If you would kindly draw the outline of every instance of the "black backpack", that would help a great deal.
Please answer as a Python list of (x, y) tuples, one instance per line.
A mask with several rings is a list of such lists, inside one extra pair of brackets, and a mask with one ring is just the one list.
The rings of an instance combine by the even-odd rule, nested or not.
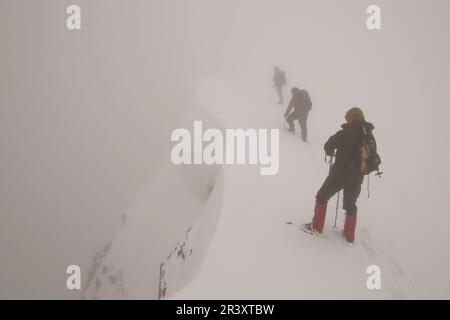
[(300, 90), (299, 96), (300, 96), (301, 101), (301, 105), (304, 106), (305, 110), (310, 111), (312, 108), (312, 102), (309, 94), (308, 91), (304, 90)]
[(368, 175), (376, 170), (379, 177), (383, 173), (379, 171), (379, 167), (381, 163), (381, 159), (377, 151), (377, 146), (375, 138), (371, 131), (368, 131), (363, 125), (362, 129), (363, 133), (362, 138), (362, 142), (360, 148), (360, 160), (361, 158), (360, 166), (361, 174)]

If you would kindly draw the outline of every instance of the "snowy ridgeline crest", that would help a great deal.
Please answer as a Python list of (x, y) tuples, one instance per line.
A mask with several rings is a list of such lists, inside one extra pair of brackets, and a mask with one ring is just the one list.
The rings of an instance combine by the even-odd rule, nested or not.
[[(183, 268), (192, 255), (194, 248), (194, 239), (197, 232), (197, 225), (188, 228), (184, 240), (178, 243), (174, 249), (164, 261), (160, 263), (160, 269), (158, 293), (158, 300), (164, 299), (171, 294), (175, 293), (171, 284), (176, 284), (181, 281)], [(88, 278), (85, 286), (91, 291), (83, 293), (83, 297), (91, 296), (96, 297), (103, 284), (111, 285), (115, 287), (115, 293), (120, 296), (126, 296), (127, 293), (124, 287), (124, 269), (115, 269), (113, 265), (108, 266), (104, 264), (104, 260), (111, 248), (111, 242), (102, 249), (96, 253), (93, 259), (93, 264), (88, 273)]]
[(197, 270), (206, 251), (217, 224), (222, 204), (223, 180), (221, 166), (217, 165), (209, 166), (176, 166), (166, 161), (137, 198), (134, 205), (122, 217), (123, 226), (119, 229), (111, 242), (95, 254), (82, 297), (86, 299), (166, 299), (191, 280)]
[(165, 261), (160, 264), (160, 275), (159, 282), (158, 299), (161, 300), (174, 293), (171, 286), (172, 283), (179, 283), (181, 279), (182, 275), (182, 271), (187, 261), (192, 255), (194, 249), (193, 246), (193, 240), (197, 231), (196, 226), (187, 228), (185, 240), (178, 243), (173, 250), (165, 260)]
[(113, 265), (108, 266), (104, 264), (104, 260), (111, 248), (111, 242), (100, 251), (96, 253), (93, 259), (93, 264), (91, 268), (88, 273), (88, 278), (86, 284), (86, 288), (89, 288), (84, 291), (82, 297), (85, 298), (90, 297), (95, 298), (102, 286), (106, 284), (112, 286), (116, 288), (116, 294), (125, 296), (127, 293), (124, 288), (124, 269), (116, 270)]

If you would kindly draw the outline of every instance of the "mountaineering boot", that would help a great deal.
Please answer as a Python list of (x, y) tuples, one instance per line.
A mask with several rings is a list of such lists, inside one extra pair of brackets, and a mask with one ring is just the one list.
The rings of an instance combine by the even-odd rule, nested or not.
[(291, 133), (295, 133), (295, 129), (290, 127), (289, 128), (285, 128), (285, 130)]
[(314, 228), (312, 223), (306, 223), (301, 225), (300, 224), (300, 229), (305, 232), (309, 234), (314, 235), (319, 237), (321, 234), (315, 229)]
[(343, 234), (347, 242), (353, 243), (355, 237), (355, 233), (357, 218), (357, 214), (346, 213), (346, 216), (344, 226), (344, 230)]
[(326, 206), (327, 205), (316, 202), (313, 219), (312, 220), (312, 226), (318, 233), (322, 233), (325, 221), (326, 213)]

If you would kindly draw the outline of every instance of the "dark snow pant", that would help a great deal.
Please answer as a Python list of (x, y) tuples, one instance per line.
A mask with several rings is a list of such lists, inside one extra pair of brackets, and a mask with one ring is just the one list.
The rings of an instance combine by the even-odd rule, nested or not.
[(294, 131), (295, 127), (294, 120), (298, 120), (301, 129), (301, 133), (303, 141), (307, 141), (307, 124), (308, 112), (303, 112), (305, 113), (293, 111), (286, 119), (289, 125), (290, 129)]
[(346, 210), (347, 214), (353, 215), (357, 213), (357, 208), (356, 203), (358, 198), (361, 191), (361, 185), (363, 181), (363, 176), (359, 174), (347, 175), (345, 173), (333, 172), (329, 175), (326, 179), (316, 196), (316, 200), (318, 203), (326, 205), (329, 199), (334, 196), (338, 192), (343, 190), (343, 209)]
[(282, 87), (283, 86), (279, 85), (275, 87), (277, 88), (276, 89), (279, 99), (278, 103), (281, 104), (285, 103), (284, 102), (283, 92)]

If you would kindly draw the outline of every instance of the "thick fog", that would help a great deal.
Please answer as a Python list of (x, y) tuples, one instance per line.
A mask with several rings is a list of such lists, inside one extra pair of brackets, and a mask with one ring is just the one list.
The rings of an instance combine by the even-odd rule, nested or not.
[[(263, 0), (123, 1), (0, 0), (0, 129), (0, 298), (80, 298), (80, 292), (65, 289), (66, 267), (75, 263), (87, 270), (94, 254), (112, 238), (121, 225), (122, 214), (127, 211), (171, 151), (171, 131), (182, 126), (191, 127), (194, 119), (211, 118), (199, 95), (200, 84), (212, 78), (251, 90), (262, 97), (277, 100), (271, 84), (273, 67), (277, 65), (286, 71), (288, 87), (297, 86), (308, 90), (314, 103), (309, 122), (310, 144), (320, 145), (344, 123), (344, 114), (350, 107), (360, 106), (374, 126), (384, 173), (382, 180), (374, 181), (371, 199), (363, 200), (371, 215), (362, 218), (367, 226), (384, 230), (383, 234), (402, 251), (423, 286), (418, 288), (442, 298), (450, 298), (450, 222), (447, 200), (450, 155), (448, 141), (450, 57), (450, 4), (447, 0), (381, 1), (352, 0), (338, 1)], [(369, 31), (366, 27), (366, 7), (375, 3), (382, 8), (382, 31)], [(82, 30), (69, 32), (66, 27), (66, 7), (75, 2), (81, 7)], [(280, 110), (280, 131), (285, 104)], [(303, 181), (291, 181), (294, 188)]]

